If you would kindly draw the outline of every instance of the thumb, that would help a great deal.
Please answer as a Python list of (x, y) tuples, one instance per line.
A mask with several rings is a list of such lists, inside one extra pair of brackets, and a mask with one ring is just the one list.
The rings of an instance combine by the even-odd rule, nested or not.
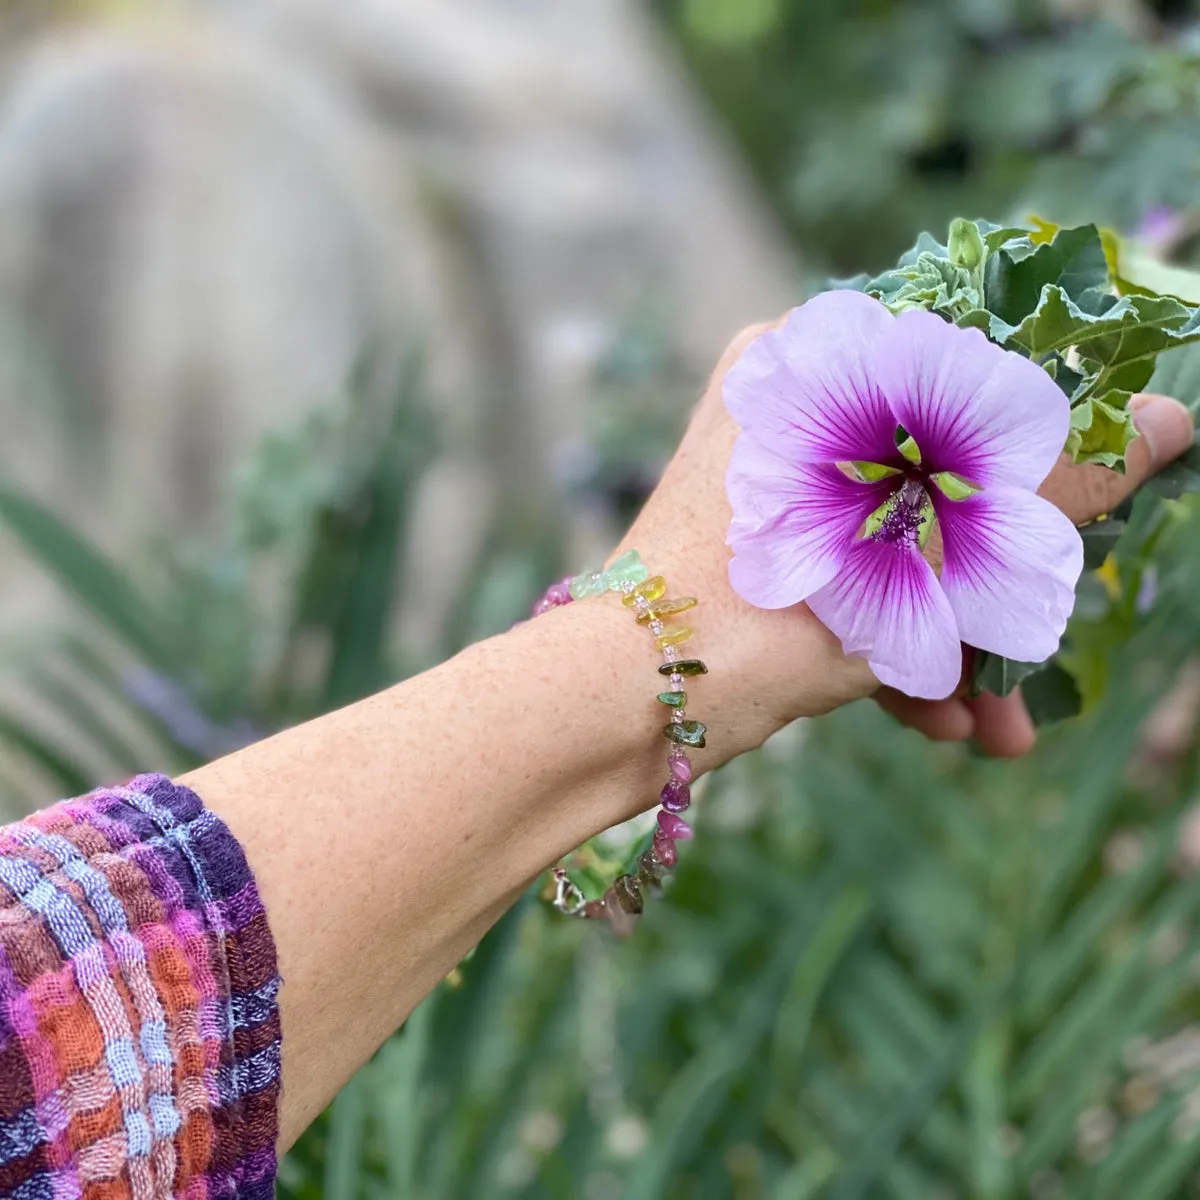
[(1143, 393), (1129, 401), (1138, 435), (1126, 454), (1126, 473), (1122, 475), (1094, 464), (1072, 465), (1065, 459), (1052, 471), (1039, 493), (1057, 506), (1076, 524), (1086, 523), (1111, 511), (1155, 473), (1192, 447), (1194, 435), (1193, 417), (1187, 408), (1171, 397)]
[(1193, 445), (1194, 425), (1192, 413), (1175, 399), (1163, 395), (1143, 394), (1133, 397), (1130, 403), (1139, 437), (1129, 449), (1126, 477), (1133, 480), (1130, 490), (1142, 484), (1153, 474), (1187, 451)]

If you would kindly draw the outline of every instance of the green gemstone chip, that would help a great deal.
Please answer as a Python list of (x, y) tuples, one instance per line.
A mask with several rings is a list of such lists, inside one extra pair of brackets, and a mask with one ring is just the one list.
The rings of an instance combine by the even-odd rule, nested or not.
[(612, 563), (604, 573), (608, 590), (623, 590), (623, 585), (628, 584), (635, 585), (645, 580), (649, 575), (648, 569), (642, 562), (637, 550), (629, 550)]
[(672, 662), (668, 662), (661, 665), (657, 670), (661, 675), (668, 676), (676, 674), (687, 677), (704, 675), (708, 673), (708, 668), (700, 659), (685, 659)]
[(706, 744), (705, 736), (706, 726), (702, 723), (693, 719), (680, 722), (671, 722), (664, 727), (664, 734), (669, 741), (678, 744), (696, 748), (704, 748)]

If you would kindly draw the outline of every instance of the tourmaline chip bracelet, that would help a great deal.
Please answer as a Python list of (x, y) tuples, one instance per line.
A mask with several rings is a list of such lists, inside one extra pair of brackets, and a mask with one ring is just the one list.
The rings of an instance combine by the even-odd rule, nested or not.
[(626, 551), (605, 570), (585, 573), (552, 585), (533, 609), (534, 617), (576, 600), (617, 592), (638, 623), (647, 629), (664, 661), (658, 668), (657, 700), (670, 712), (662, 731), (669, 747), (666, 757), (667, 778), (658, 795), (661, 805), (651, 840), (599, 898), (589, 899), (562, 867), (554, 869), (555, 907), (569, 915), (590, 918), (606, 918), (619, 935), (632, 931), (649, 895), (661, 886), (678, 861), (677, 842), (692, 838), (692, 829), (680, 815), (690, 807), (693, 766), (688, 750), (705, 747), (706, 726), (687, 716), (688, 688), (696, 677), (707, 674), (707, 666), (698, 658), (686, 656), (681, 650), (696, 634), (689, 624), (667, 624), (668, 620), (690, 611), (699, 603), (694, 597), (670, 598), (664, 577), (651, 575), (636, 550)]

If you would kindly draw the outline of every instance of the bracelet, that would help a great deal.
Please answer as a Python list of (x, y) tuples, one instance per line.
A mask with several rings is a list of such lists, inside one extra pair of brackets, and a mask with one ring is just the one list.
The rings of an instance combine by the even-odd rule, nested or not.
[(678, 859), (676, 841), (692, 839), (693, 831), (679, 814), (689, 809), (694, 772), (688, 749), (706, 747), (706, 726), (686, 716), (688, 679), (707, 674), (705, 662), (693, 657), (681, 658), (679, 648), (693, 639), (696, 631), (688, 625), (668, 626), (663, 620), (694, 609), (699, 602), (694, 597), (668, 598), (665, 578), (651, 575), (636, 550), (626, 551), (604, 571), (589, 572), (554, 583), (533, 608), (534, 617), (574, 601), (612, 591), (622, 593), (622, 603), (633, 610), (637, 623), (647, 628), (664, 660), (657, 671), (670, 685), (657, 693), (657, 700), (670, 710), (670, 720), (662, 729), (670, 747), (666, 758), (667, 779), (659, 794), (661, 806), (649, 845), (636, 851), (629, 870), (622, 871), (599, 899), (589, 899), (561, 866), (553, 870), (555, 908), (568, 916), (608, 919), (615, 932), (622, 935), (631, 932), (650, 892), (660, 888)]

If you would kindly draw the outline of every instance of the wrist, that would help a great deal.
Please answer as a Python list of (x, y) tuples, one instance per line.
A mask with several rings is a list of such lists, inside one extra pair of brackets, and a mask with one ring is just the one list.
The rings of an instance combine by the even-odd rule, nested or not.
[(699, 765), (706, 771), (762, 744), (771, 735), (796, 719), (821, 715), (873, 693), (879, 686), (863, 658), (844, 656), (837, 638), (803, 605), (780, 610), (755, 608), (731, 590), (724, 557), (715, 568), (701, 544), (689, 545), (685, 529), (670, 547), (642, 554), (649, 570), (668, 579), (671, 594), (694, 596), (700, 602), (687, 621), (697, 629), (695, 641), (685, 648), (707, 663), (709, 673), (696, 688), (697, 713), (711, 729), (710, 745)]
[[(538, 702), (544, 708), (554, 767), (563, 787), (573, 796), (587, 798), (584, 806), (569, 805), (572, 821), (555, 856), (561, 856), (590, 837), (655, 805), (668, 746), (662, 730), (670, 714), (655, 697), (668, 685), (656, 672), (660, 662), (650, 638), (615, 592), (572, 603), (543, 614), (495, 640), (495, 648), (525, 674), (535, 674), (537, 690), (548, 689)], [(707, 769), (706, 751), (697, 750), (697, 767)]]

